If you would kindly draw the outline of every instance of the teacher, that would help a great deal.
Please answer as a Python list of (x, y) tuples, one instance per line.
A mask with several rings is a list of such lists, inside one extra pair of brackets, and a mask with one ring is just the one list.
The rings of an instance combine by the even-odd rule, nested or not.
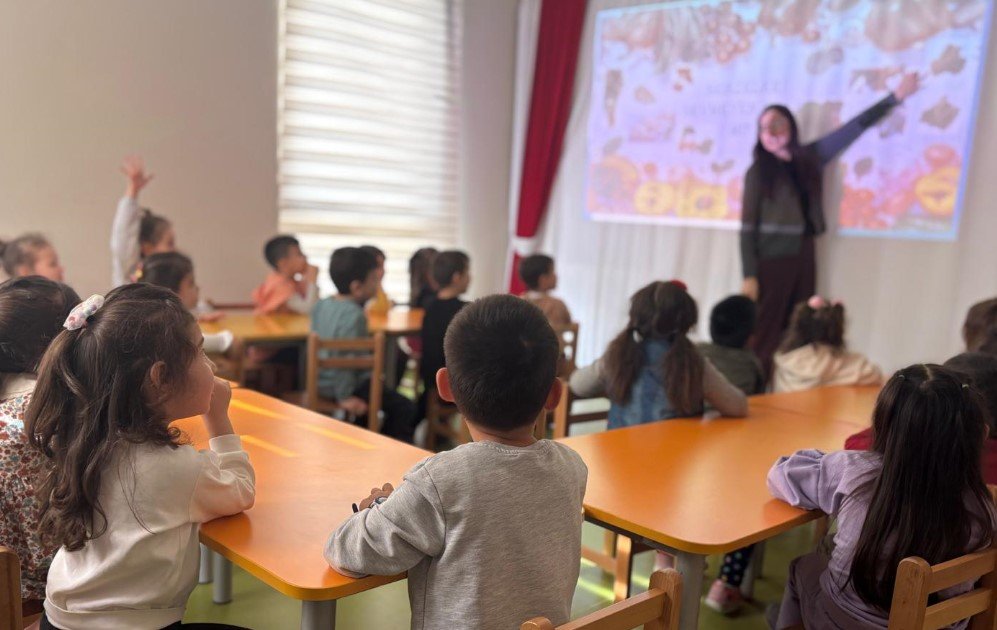
[(743, 293), (758, 303), (758, 324), (753, 341), (753, 348), (770, 376), (772, 360), (795, 304), (815, 294), (816, 272), (814, 239), (826, 231), (822, 200), (823, 169), (832, 160), (918, 88), (918, 77), (914, 72), (904, 76), (895, 91), (833, 132), (807, 145), (800, 145), (797, 124), (791, 111), (783, 105), (767, 106), (759, 118), (757, 142), (753, 154), (754, 160), (744, 178), (741, 237), (740, 241), (743, 270)]

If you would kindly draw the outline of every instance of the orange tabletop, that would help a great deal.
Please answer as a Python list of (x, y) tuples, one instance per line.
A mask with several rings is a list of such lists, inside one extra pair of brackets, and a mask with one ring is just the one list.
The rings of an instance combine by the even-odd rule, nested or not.
[(771, 409), (777, 409), (806, 415), (819, 416), (850, 423), (861, 429), (871, 425), (872, 413), (876, 399), (881, 388), (877, 386), (845, 386), (841, 387), (827, 387), (797, 392), (769, 394), (749, 398), (749, 406), (753, 413)]
[[(277, 342), (300, 341), (306, 340), (310, 332), (310, 318), (304, 315), (290, 314), (256, 315), (250, 312), (240, 311), (231, 311), (218, 321), (200, 323), (203, 333), (215, 333), (225, 330), (231, 331), (235, 337), (250, 342)], [(371, 332), (383, 332), (390, 336), (398, 336), (418, 334), (422, 327), (423, 311), (419, 309), (395, 308), (385, 314), (368, 314), (368, 327)]]
[(587, 518), (680, 551), (703, 555), (726, 552), (757, 542), (819, 517), (772, 498), (766, 487), (766, 473), (779, 456), (804, 448), (840, 449), (845, 438), (856, 430), (851, 423), (772, 409), (745, 419), (670, 420), (559, 440), (578, 452), (590, 469), (584, 506)]
[[(377, 576), (356, 579), (346, 577), (330, 569), (323, 557), (324, 543), (337, 526), (352, 513), (351, 504), (366, 496), (370, 488), (388, 481), (397, 486), (408, 469), (431, 453), (246, 389), (234, 390), (229, 414), (255, 469), (257, 494), (254, 507), (242, 514), (212, 521), (201, 526), (201, 542), (282, 593), (303, 601), (333, 600), (402, 578)], [(188, 433), (197, 447), (206, 448), (207, 436), (200, 418), (189, 418), (175, 424)]]

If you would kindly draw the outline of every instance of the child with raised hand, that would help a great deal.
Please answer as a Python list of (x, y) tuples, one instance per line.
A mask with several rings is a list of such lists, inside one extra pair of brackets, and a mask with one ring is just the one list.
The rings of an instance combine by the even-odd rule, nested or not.
[(58, 255), (53, 245), (42, 235), (38, 233), (28, 233), (7, 242), (0, 241), (0, 264), (9, 278), (14, 278), (37, 275), (55, 282), (62, 282), (64, 278), (64, 270), (59, 261)]
[[(957, 373), (940, 365), (913, 365), (897, 372), (880, 391), (873, 414), (874, 441), (872, 450), (826, 453), (807, 449), (779, 459), (768, 473), (768, 486), (774, 497), (800, 508), (821, 511), (835, 518), (838, 526), (830, 556), (821, 551), (793, 560), (775, 629), (792, 628), (804, 623), (808, 629), (841, 628), (886, 628), (899, 562), (914, 555), (934, 565), (989, 546), (995, 534), (994, 506), (981, 473), (981, 457), (987, 434), (987, 413), (979, 393)], [(972, 581), (958, 584), (937, 593), (941, 601), (972, 590)]]
[[(229, 420), (227, 409), (231, 394), (227, 384), (213, 375), (213, 367), (204, 354), (200, 330), (191, 314), (171, 290), (146, 284), (130, 284), (111, 291), (105, 299), (94, 295), (72, 311), (43, 359), (34, 395), (27, 413), (26, 428), (31, 444), (46, 456), (48, 472), (38, 489), (42, 509), (41, 530), (50, 542), (60, 546), (49, 571), (42, 628), (125, 628), (156, 629), (171, 627), (182, 619), (187, 599), (196, 584), (199, 558), (198, 524), (251, 508), (256, 489), (253, 469)], [(202, 414), (211, 450), (198, 451), (186, 444), (179, 430), (170, 426), (171, 421)]]
[(553, 326), (564, 326), (572, 323), (570, 312), (564, 302), (550, 294), (557, 286), (558, 279), (553, 258), (542, 254), (535, 254), (526, 257), (520, 261), (518, 268), (519, 276), (526, 286), (527, 290), (522, 297), (540, 308)]
[[(145, 261), (139, 281), (169, 289), (177, 294), (184, 306), (200, 321), (213, 322), (225, 315), (219, 311), (202, 311), (200, 297), (200, 289), (196, 282), (192, 260), (187, 256), (178, 252), (164, 252), (150, 255)], [(204, 348), (206, 353), (224, 353), (231, 347), (234, 338), (230, 331), (225, 330), (220, 332), (204, 334)]]
[(455, 317), (445, 336), (446, 366), (435, 377), (441, 398), (455, 403), (467, 423), (473, 442), (427, 458), (410, 470), (397, 490), (386, 484), (359, 503), (363, 509), (346, 520), (328, 540), (324, 555), (332, 567), (347, 575), (393, 575), (407, 570), (413, 628), (470, 628), (492, 630), (515, 628), (531, 616), (544, 615), (556, 624), (567, 622), (580, 565), (582, 506), (588, 471), (578, 454), (558, 442), (534, 439), (533, 429), (540, 412), (555, 408), (562, 390), (555, 374), (560, 344), (541, 310), (516, 297), (498, 294), (470, 304)]
[(593, 364), (575, 371), (570, 378), (571, 391), (582, 397), (606, 396), (610, 399), (609, 428), (613, 429), (666, 419), (702, 415), (705, 401), (724, 416), (746, 416), (748, 408), (745, 395), (728, 381), (710, 362), (703, 359), (687, 336), (698, 320), (698, 308), (682, 282), (674, 280), (666, 282), (654, 281), (632, 295), (628, 324), (610, 344), (604, 355)]
[(137, 156), (128, 156), (123, 163), (120, 171), (127, 177), (125, 194), (119, 202), (113, 222), (110, 245), (112, 256), (112, 286), (119, 286), (135, 280), (137, 271), (143, 259), (154, 253), (176, 251), (175, 232), (170, 221), (139, 206), (138, 197), (142, 189), (153, 179), (153, 175), (145, 172), (143, 159)]
[(257, 314), (267, 314), (289, 312), (308, 315), (318, 300), (316, 283), (318, 268), (309, 264), (301, 249), (299, 241), (291, 235), (279, 235), (267, 241), (264, 247), (264, 257), (273, 270), (259, 287), (253, 291), (252, 298)]
[(0, 284), (0, 545), (13, 549), (20, 559), (21, 593), (24, 616), (40, 614), (49, 564), (57, 548), (42, 542), (38, 507), (34, 485), (42, 464), (41, 453), (30, 447), (24, 427), (25, 414), (36, 383), (36, 375), (40, 361), (49, 344), (62, 329), (62, 324), (70, 312), (80, 301), (75, 291), (65, 285), (37, 276), (11, 279)]
[(792, 392), (826, 386), (849, 385), (879, 385), (883, 379), (880, 369), (860, 353), (847, 351), (844, 339), (845, 319), (845, 307), (839, 302), (830, 303), (819, 296), (813, 296), (807, 301), (796, 305), (784, 338), (774, 358), (774, 367), (773, 387), (775, 392)]

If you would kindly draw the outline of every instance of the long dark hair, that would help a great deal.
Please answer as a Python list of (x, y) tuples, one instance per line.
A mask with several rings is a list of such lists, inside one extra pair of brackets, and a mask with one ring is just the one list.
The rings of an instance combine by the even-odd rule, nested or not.
[(49, 473), (37, 486), (42, 512), (40, 529), (49, 542), (75, 551), (107, 530), (107, 518), (98, 500), (102, 475), (111, 462), (117, 447), (123, 443), (149, 443), (172, 448), (179, 442), (180, 431), (170, 427), (162, 409), (163, 398), (155, 399), (146, 383), (151, 368), (156, 362), (164, 363), (163, 380), (170, 392), (183, 387), (191, 363), (199, 352), (189, 337), (194, 318), (169, 289), (146, 284), (129, 284), (110, 291), (103, 307), (80, 330), (62, 330), (52, 343), (42, 360), (38, 381), (24, 420), (30, 443), (49, 459)]
[(986, 413), (981, 395), (954, 372), (939, 365), (913, 365), (895, 373), (878, 396), (873, 415), (874, 440), (872, 450), (882, 456), (882, 470), (865, 481), (858, 491), (870, 497), (867, 514), (858, 540), (848, 579), (861, 600), (884, 611), (890, 608), (898, 564), (904, 557), (917, 556), (935, 565), (992, 543), (995, 528), (993, 504), (982, 475), (981, 461), (986, 429)]
[(761, 141), (760, 134), (761, 118), (770, 111), (775, 111), (787, 119), (790, 129), (790, 136), (787, 147), (791, 155), (789, 167), (795, 169), (798, 181), (805, 191), (817, 197), (821, 196), (822, 184), (821, 171), (813, 155), (800, 144), (797, 120), (787, 106), (779, 104), (773, 104), (766, 107), (759, 116), (757, 137), (753, 152), (753, 158), (759, 170), (761, 189), (765, 197), (770, 198), (775, 190), (775, 182), (784, 176), (784, 165), (778, 157), (766, 150)]
[(614, 403), (625, 404), (629, 401), (632, 387), (642, 367), (642, 341), (653, 339), (665, 340), (671, 345), (663, 358), (662, 368), (668, 400), (679, 415), (694, 415), (702, 409), (703, 360), (686, 335), (698, 320), (698, 307), (681, 283), (655, 281), (642, 288), (631, 297), (628, 325), (611, 342), (607, 351), (604, 366), (607, 378), (607, 395)]
[(7, 280), (0, 285), (0, 387), (8, 375), (36, 372), (42, 357), (51, 342), (62, 329), (62, 325), (72, 308), (80, 302), (80, 298), (71, 287), (38, 276), (29, 276)]
[(974, 304), (967, 313), (962, 332), (967, 352), (985, 352), (991, 354), (997, 354), (997, 298), (992, 298)]
[(839, 303), (829, 304), (822, 301), (819, 306), (813, 307), (807, 302), (801, 302), (796, 305), (791, 316), (789, 325), (778, 350), (782, 354), (810, 344), (826, 344), (837, 350), (843, 350), (846, 344), (844, 339), (845, 319), (845, 310), (843, 305)]

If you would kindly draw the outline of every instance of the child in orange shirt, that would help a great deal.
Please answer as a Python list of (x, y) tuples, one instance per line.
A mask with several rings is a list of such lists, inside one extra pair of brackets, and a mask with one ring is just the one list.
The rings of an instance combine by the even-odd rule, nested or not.
[(316, 283), (318, 268), (309, 264), (302, 252), (297, 238), (286, 235), (280, 235), (269, 240), (265, 245), (264, 254), (267, 261), (274, 270), (252, 294), (252, 299), (258, 314), (268, 314), (284, 312), (291, 312), (309, 315), (317, 300), (317, 288)]

